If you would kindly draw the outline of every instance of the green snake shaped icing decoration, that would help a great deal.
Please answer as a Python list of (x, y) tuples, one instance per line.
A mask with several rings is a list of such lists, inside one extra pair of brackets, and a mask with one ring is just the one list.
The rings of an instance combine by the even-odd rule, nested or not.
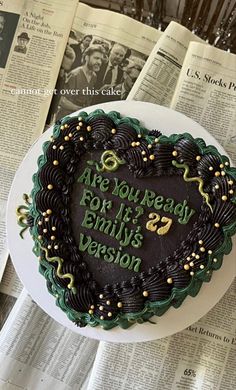
[(88, 161), (88, 164), (91, 165), (95, 165), (98, 172), (105, 172), (103, 171), (110, 172), (115, 172), (119, 167), (121, 165), (125, 164), (125, 161), (119, 158), (113, 150), (107, 150), (103, 152), (101, 156), (101, 162), (99, 163), (95, 161), (92, 160)]
[(210, 199), (209, 194), (205, 193), (203, 189), (203, 187), (204, 183), (202, 179), (198, 177), (188, 177), (189, 171), (189, 166), (186, 164), (181, 164), (173, 160), (172, 163), (176, 168), (183, 168), (184, 170), (183, 179), (187, 182), (198, 182), (199, 184), (198, 188), (199, 192), (203, 198), (205, 198), (207, 204), (212, 212), (213, 212), (212, 206), (210, 205), (209, 200)]
[(24, 200), (26, 204), (18, 206), (16, 210), (17, 220), (18, 225), (22, 227), (22, 229), (20, 232), (20, 237), (23, 238), (23, 234), (29, 227), (29, 226), (27, 222), (27, 218), (29, 214), (29, 207), (31, 204), (29, 201), (29, 197), (27, 194), (23, 194), (23, 200)]

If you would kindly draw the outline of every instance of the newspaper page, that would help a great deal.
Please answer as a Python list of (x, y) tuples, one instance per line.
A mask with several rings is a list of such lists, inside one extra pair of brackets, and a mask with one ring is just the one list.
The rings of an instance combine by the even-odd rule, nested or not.
[(16, 385), (17, 389), (39, 390), (58, 389), (56, 390), (79, 389), (86, 389), (85, 385), (90, 373), (99, 343), (98, 341), (86, 338), (65, 328), (65, 327), (59, 324), (42, 311), (30, 298), (25, 290), (23, 290), (0, 334), (0, 388), (8, 385), (10, 390)]
[(88, 390), (137, 390), (154, 390), (158, 389), (165, 390), (230, 390), (235, 389), (236, 377), (236, 309), (235, 305), (236, 295), (236, 279), (228, 291), (214, 308), (198, 322), (190, 326), (185, 330), (169, 337), (150, 342), (127, 344), (120, 344), (100, 342), (94, 365), (88, 386)]
[(185, 114), (199, 123), (211, 133), (221, 144), (236, 163), (236, 55), (221, 50), (210, 46), (193, 42), (190, 44), (183, 66), (171, 105), (172, 108)]
[(0, 108), (1, 112), (0, 135), (1, 142), (0, 159), (0, 180), (1, 184), (0, 205), (0, 280), (7, 260), (7, 252), (5, 236), (5, 221), (6, 203), (10, 188), (16, 169), (32, 143), (40, 134), (43, 130), (46, 118), (66, 44), (78, 1), (74, 0), (67, 2), (60, 0), (35, 0), (19, 1), (9, 0), (0, 2)]
[(162, 36), (153, 49), (138, 78), (128, 96), (128, 99), (149, 102), (159, 104), (165, 106), (169, 106), (174, 92), (181, 69), (188, 47), (190, 41), (202, 42), (203, 41), (186, 28), (177, 23), (172, 21), (168, 26)]
[(126, 16), (110, 11), (98, 9), (94, 9), (86, 5), (81, 3), (77, 10), (66, 49), (56, 86), (56, 94), (53, 99), (48, 118), (47, 123), (51, 123), (72, 112), (91, 105), (109, 101), (122, 100), (126, 99), (128, 94), (139, 74), (153, 47), (161, 35), (161, 31), (155, 29)]

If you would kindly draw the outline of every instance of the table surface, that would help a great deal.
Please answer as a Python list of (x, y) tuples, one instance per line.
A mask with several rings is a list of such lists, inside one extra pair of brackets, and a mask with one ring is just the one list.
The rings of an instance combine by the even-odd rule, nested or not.
[[(45, 280), (38, 272), (38, 260), (32, 251), (33, 241), (29, 232), (25, 233), (23, 241), (19, 235), (20, 228), (17, 224), (15, 211), (18, 205), (23, 204), (22, 193), (30, 194), (32, 187), (32, 176), (37, 170), (37, 160), (42, 151), (42, 144), (49, 139), (52, 132), (52, 126), (33, 145), (20, 166), (15, 176), (9, 196), (7, 212), (7, 229), (8, 245), (14, 266), (21, 281), (35, 302), (49, 315), (68, 328), (82, 335), (100, 340), (116, 342), (129, 342), (148, 341), (168, 336), (184, 329), (202, 317), (216, 304), (226, 291), (234, 279), (236, 272), (235, 262), (236, 244), (229, 256), (225, 256), (221, 269), (213, 273), (212, 279), (210, 283), (205, 282), (196, 298), (187, 297), (179, 309), (171, 308), (161, 317), (152, 317), (156, 324), (146, 323), (141, 325), (137, 324), (126, 330), (117, 327), (111, 330), (106, 331), (99, 327), (93, 328), (88, 326), (80, 329), (71, 322), (63, 311), (56, 306), (54, 297), (48, 293)], [(167, 108), (149, 103), (129, 101), (119, 101), (89, 107), (83, 110), (89, 112), (101, 107), (105, 112), (118, 111), (124, 116), (136, 117), (147, 129), (157, 129), (166, 134), (189, 132), (195, 137), (201, 137), (209, 144), (215, 145), (221, 153), (226, 155), (225, 151), (211, 135), (197, 123), (183, 115)]]

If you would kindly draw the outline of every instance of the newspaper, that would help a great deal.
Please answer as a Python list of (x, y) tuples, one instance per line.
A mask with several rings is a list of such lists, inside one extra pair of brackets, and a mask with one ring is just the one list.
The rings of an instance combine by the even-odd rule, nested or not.
[(229, 53), (207, 45), (191, 42), (185, 58), (182, 69), (171, 104), (172, 108), (183, 113), (198, 122), (212, 134), (222, 145), (236, 163), (236, 55)]
[(50, 0), (46, 2), (42, 0), (19, 1), (10, 0), (0, 2), (0, 104), (1, 112), (0, 135), (1, 142), (0, 159), (0, 180), (1, 184), (0, 205), (0, 281), (7, 259), (7, 252), (5, 232), (5, 216), (7, 200), (11, 184), (18, 166), (32, 143), (42, 132), (45, 124), (46, 118), (66, 44), (77, 5), (77, 0), (66, 2), (62, 0)]
[(176, 86), (181, 69), (188, 47), (190, 41), (202, 42), (202, 40), (192, 33), (186, 28), (172, 21), (168, 26), (157, 43), (154, 47), (140, 74), (128, 96), (128, 99), (135, 100), (144, 101), (159, 104), (165, 106), (169, 106)]
[(81, 3), (78, 8), (74, 19), (64, 58), (62, 64), (56, 86), (57, 94), (54, 96), (47, 122), (50, 123), (72, 112), (91, 105), (116, 100), (125, 100), (128, 94), (139, 74), (153, 47), (161, 36), (162, 32), (123, 15), (110, 11), (94, 9)]
[(235, 389), (236, 377), (235, 363), (236, 353), (236, 319), (235, 315), (236, 279), (228, 291), (216, 306), (198, 322), (190, 326), (185, 330), (169, 337), (150, 342), (130, 344), (120, 344), (100, 342), (87, 390), (144, 390), (184, 390), (231, 390)]

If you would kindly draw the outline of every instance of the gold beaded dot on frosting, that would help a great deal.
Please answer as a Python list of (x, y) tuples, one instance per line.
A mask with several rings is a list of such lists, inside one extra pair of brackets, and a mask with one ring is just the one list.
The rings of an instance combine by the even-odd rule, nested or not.
[(155, 138), (154, 141), (156, 143), (160, 142), (159, 141), (159, 138)]
[(103, 294), (100, 294), (99, 297), (101, 299), (104, 297)]
[(65, 141), (69, 141), (69, 137), (67, 136), (65, 136), (64, 139)]
[(203, 244), (203, 240), (199, 240), (198, 242), (201, 246)]
[(45, 216), (48, 214), (45, 212), (43, 212), (42, 215)]
[(177, 151), (174, 151), (173, 150), (172, 155), (176, 157), (178, 154), (178, 152)]
[(101, 315), (100, 318), (100, 320), (104, 320), (104, 316)]
[(85, 139), (82, 137), (80, 137), (79, 140), (82, 141)]
[(212, 250), (208, 250), (208, 254), (212, 254)]
[(54, 166), (60, 165), (59, 164), (58, 160), (54, 160), (53, 163)]
[(190, 261), (191, 259), (189, 255), (187, 258), (187, 261)]
[(52, 210), (50, 209), (49, 208), (46, 212), (46, 214), (50, 215), (51, 213), (52, 215)]
[(116, 129), (114, 127), (111, 131), (112, 134), (116, 134)]
[(224, 164), (221, 163), (219, 166), (221, 169), (224, 168)]
[(138, 138), (141, 138), (143, 136), (140, 134), (138, 134)]
[(79, 121), (82, 121), (83, 119), (80, 115), (78, 118)]
[(52, 228), (52, 231), (56, 231), (56, 227), (54, 225)]
[(209, 168), (209, 171), (213, 171), (213, 167), (211, 165)]
[(66, 129), (65, 128), (65, 126), (63, 125), (59, 128), (62, 130)]
[(56, 238), (53, 234), (50, 238), (53, 242)]
[(147, 157), (144, 157), (143, 160), (145, 162), (149, 161), (148, 160)]
[(92, 129), (92, 127), (91, 126), (87, 126), (87, 130), (89, 133)]
[(215, 189), (219, 189), (219, 185), (217, 185), (219, 184), (215, 185)]
[(150, 155), (149, 158), (150, 160), (154, 160), (155, 158), (155, 156), (154, 155)]
[(192, 256), (193, 257), (197, 256), (196, 255), (193, 251)]
[(147, 146), (149, 150), (150, 149), (152, 148), (152, 144), (148, 144)]
[(38, 225), (42, 225), (42, 221), (40, 221), (39, 220)]
[(136, 146), (136, 142), (134, 140), (131, 144), (132, 147), (135, 147)]
[(77, 129), (79, 131), (81, 128), (78, 124), (76, 127), (76, 131)]
[(94, 310), (96, 308), (94, 307), (96, 306), (92, 305), (91, 304), (90, 309)]
[(47, 248), (50, 249), (53, 247), (50, 245), (48, 245)]
[(229, 185), (233, 185), (233, 181), (231, 180), (229, 180), (228, 183)]
[(142, 155), (146, 155), (146, 151), (143, 150), (141, 153)]
[(42, 240), (42, 235), (38, 235), (38, 240)]
[(136, 146), (140, 146), (140, 142), (138, 140), (136, 143)]
[(64, 150), (64, 146), (62, 144), (59, 148), (60, 150)]
[(59, 248), (58, 245), (55, 245), (54, 248), (56, 250)]
[(227, 199), (227, 196), (225, 195), (223, 195), (221, 199), (224, 201), (228, 200)]
[(169, 284), (172, 284), (173, 282), (173, 280), (170, 276), (167, 280), (168, 285)]
[(219, 260), (216, 258), (214, 258), (213, 261), (215, 263)]
[(233, 189), (229, 190), (229, 194), (233, 194), (235, 192), (232, 190)]
[(112, 317), (112, 312), (108, 312), (107, 316), (108, 314), (108, 317)]
[(121, 308), (122, 306), (122, 302), (118, 302), (117, 305), (118, 308)]
[(225, 171), (221, 171), (221, 176), (225, 176), (226, 172), (225, 174)]
[(219, 229), (220, 225), (219, 223), (215, 223), (214, 225), (217, 229), (218, 227)]
[(57, 147), (56, 145), (53, 145), (52, 149), (53, 148), (54, 151)]
[(43, 233), (47, 233), (47, 229), (45, 229), (47, 228), (43, 229)]
[(106, 303), (108, 305), (112, 304), (111, 303), (110, 300), (107, 300)]
[(83, 123), (80, 121), (78, 125), (81, 127), (83, 126)]
[(201, 160), (201, 156), (199, 155), (197, 155), (196, 158), (197, 161), (200, 161)]
[(94, 313), (92, 309), (89, 309), (88, 313), (91, 315)]
[(204, 269), (205, 267), (202, 263), (200, 266), (200, 269)]
[(49, 218), (47, 216), (45, 219), (45, 222), (48, 222), (49, 220)]
[(193, 276), (194, 274), (193, 270), (192, 272), (191, 270), (190, 275)]
[(104, 309), (104, 308), (101, 304), (99, 307), (100, 312), (101, 311), (105, 310)]
[(226, 161), (225, 164), (225, 166), (229, 166), (229, 162)]
[(194, 266), (194, 262), (190, 262), (189, 266), (190, 264), (190, 267), (192, 267)]
[(200, 247), (200, 251), (203, 252), (205, 252), (205, 248), (204, 247)]
[(70, 132), (68, 136), (70, 137), (68, 138), (70, 138), (74, 137), (73, 136), (72, 132), (71, 134)]
[(199, 257), (201, 256), (197, 254), (195, 257), (197, 259), (201, 258)]
[(67, 123), (64, 125), (66, 129), (67, 127), (68, 129), (69, 125)]
[(219, 177), (220, 176), (220, 172), (218, 171), (216, 171), (215, 174), (216, 177)]
[(52, 184), (48, 184), (47, 188), (50, 190), (54, 189), (53, 188), (53, 185)]
[(189, 270), (190, 268), (191, 267), (187, 264), (185, 264), (184, 267), (185, 270)]
[(148, 295), (148, 291), (143, 291), (143, 295), (144, 297), (148, 297), (149, 293)]

